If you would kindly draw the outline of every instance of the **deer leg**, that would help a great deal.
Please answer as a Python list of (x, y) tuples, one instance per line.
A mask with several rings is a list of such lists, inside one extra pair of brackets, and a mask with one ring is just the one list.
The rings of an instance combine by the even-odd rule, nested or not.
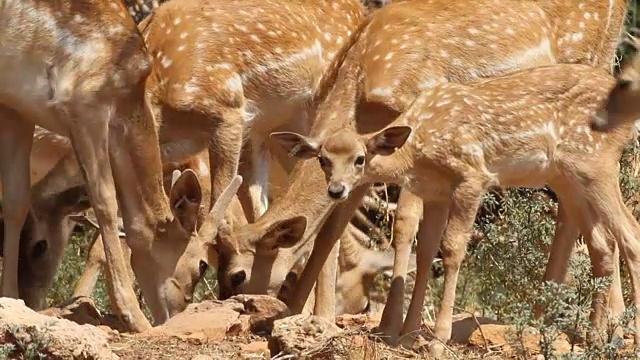
[[(231, 181), (238, 173), (240, 156), (243, 148), (243, 117), (244, 111), (241, 109), (233, 109), (223, 115), (222, 119), (216, 126), (212, 134), (208, 147), (211, 176), (211, 199), (210, 206), (214, 205), (216, 200)], [(243, 198), (239, 197), (242, 203)]]
[(265, 144), (256, 136), (251, 136), (250, 141), (245, 144), (242, 154), (243, 158), (251, 158), (241, 162), (240, 170), (244, 180), (238, 191), (238, 195), (249, 223), (252, 223), (265, 212), (268, 206), (269, 162), (269, 154)]
[[(573, 207), (577, 210), (567, 212), (573, 221), (577, 224), (586, 241), (592, 265), (592, 272), (594, 277), (600, 277), (615, 276), (607, 294), (600, 293), (594, 295), (591, 318), (592, 328), (603, 332), (608, 324), (605, 318), (605, 310), (610, 307), (610, 294), (617, 293), (615, 277), (616, 269), (616, 243), (612, 236), (618, 236), (623, 233), (610, 232), (617, 221), (615, 216), (624, 218), (624, 204), (620, 207), (614, 197), (608, 196), (612, 189), (595, 189), (598, 185), (596, 180), (586, 189), (575, 186), (564, 186), (555, 191), (565, 203), (573, 202)], [(615, 305), (610, 315), (616, 319), (620, 316), (624, 308), (620, 309)], [(593, 340), (599, 341), (597, 335), (591, 332), (589, 337)], [(589, 193), (598, 194), (598, 198), (592, 197)], [(616, 335), (621, 336), (621, 329), (616, 331)], [(608, 218), (607, 212), (612, 212), (611, 218)], [(605, 201), (609, 203), (599, 204)]]
[(4, 249), (3, 268), (1, 282), (1, 297), (19, 298), (18, 271), (18, 263), (20, 243), (20, 234), (24, 225), (30, 206), (30, 154), (35, 126), (21, 119), (18, 114), (8, 108), (0, 107), (0, 178), (2, 182), (2, 203), (4, 222)]
[(416, 335), (420, 328), (422, 321), (422, 314), (428, 283), (432, 263), (438, 251), (444, 230), (446, 226), (449, 213), (450, 201), (431, 201), (423, 203), (423, 220), (418, 233), (416, 254), (417, 260), (417, 267), (415, 283), (410, 304), (401, 331), (401, 343), (410, 343), (412, 346)]
[[(618, 246), (625, 259), (629, 271), (633, 293), (633, 301), (635, 308), (634, 327), (635, 329), (634, 340), (637, 347), (640, 343), (640, 300), (640, 245), (637, 240), (640, 239), (640, 225), (634, 217), (632, 213), (624, 203), (617, 178), (616, 181), (611, 183), (610, 188), (611, 188), (616, 200), (613, 204), (617, 205), (618, 211), (604, 213), (608, 217), (607, 222), (612, 225), (611, 233), (618, 235), (617, 240), (618, 248), (614, 245), (612, 264), (613, 264), (612, 283), (609, 293), (610, 299), (610, 303), (615, 303), (611, 307), (614, 318), (619, 318), (624, 310), (624, 305), (622, 297), (619, 268)], [(599, 202), (595, 208), (599, 213), (611, 207), (611, 203)]]
[(338, 239), (332, 248), (323, 266), (322, 267), (315, 285), (315, 292), (314, 315), (320, 316), (329, 319), (334, 319), (336, 314), (336, 303), (335, 299), (338, 264), (338, 255), (340, 238)]
[(439, 341), (432, 343), (431, 351), (438, 358), (444, 350), (442, 343), (446, 343), (451, 337), (453, 308), (455, 300), (456, 288), (461, 264), (466, 254), (466, 246), (470, 237), (477, 212), (482, 200), (484, 189), (476, 182), (468, 182), (460, 185), (454, 192), (447, 225), (441, 246), (443, 258), (444, 278), (444, 289), (442, 299), (436, 319), (434, 332), (436, 337)]
[[(565, 281), (569, 265), (569, 261), (574, 247), (576, 238), (579, 234), (578, 226), (570, 220), (568, 211), (575, 211), (575, 209), (567, 209), (570, 204), (560, 201), (558, 203), (558, 212), (556, 220), (556, 226), (553, 243), (550, 250), (550, 254), (544, 277), (544, 281), (553, 281), (557, 283), (564, 283)], [(534, 308), (534, 316), (540, 319), (543, 315), (543, 310), (537, 303)]]
[[(322, 226), (315, 241), (311, 255), (302, 272), (296, 287), (290, 299), (287, 304), (293, 314), (299, 314), (303, 308), (314, 284), (318, 278), (322, 267), (332, 251), (337, 241), (341, 237), (355, 212), (360, 205), (364, 197), (369, 190), (371, 184), (363, 184), (352, 191), (348, 199), (340, 204), (332, 211), (327, 220)], [(322, 297), (316, 299), (316, 303), (320, 301), (334, 301), (335, 296), (335, 292), (332, 294), (322, 294)], [(334, 317), (335, 313), (329, 316)]]
[(79, 279), (74, 289), (72, 297), (90, 297), (93, 291), (100, 273), (106, 263), (106, 261), (103, 243), (99, 231), (95, 231), (92, 242), (88, 252), (84, 270)]
[(381, 334), (383, 339), (390, 345), (397, 345), (398, 339), (402, 326), (405, 285), (412, 242), (418, 228), (423, 208), (423, 202), (421, 198), (406, 190), (401, 190), (398, 202), (398, 208), (393, 226), (393, 245), (395, 249), (392, 281), (378, 330)]
[(152, 327), (140, 309), (126, 265), (120, 244), (117, 220), (118, 205), (116, 198), (116, 189), (112, 171), (109, 150), (109, 129), (108, 120), (100, 124), (92, 124), (91, 128), (83, 126), (81, 122), (71, 133), (71, 141), (87, 186), (89, 198), (97, 219), (104, 244), (105, 256), (108, 270), (110, 291), (113, 295), (111, 301), (114, 311), (121, 316), (130, 329), (139, 332)]

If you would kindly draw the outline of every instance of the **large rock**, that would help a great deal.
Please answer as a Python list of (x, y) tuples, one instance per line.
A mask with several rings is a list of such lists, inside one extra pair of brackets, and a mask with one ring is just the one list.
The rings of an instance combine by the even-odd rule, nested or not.
[(81, 325), (85, 324), (96, 325), (94, 326), (102, 325), (102, 316), (91, 298), (87, 297), (77, 297), (63, 304), (59, 307), (45, 309), (39, 312), (44, 315), (65, 319), (75, 322)]
[(36, 354), (48, 359), (118, 359), (116, 355), (110, 351), (107, 341), (107, 336), (100, 330), (90, 325), (80, 325), (65, 319), (60, 319), (40, 314), (25, 306), (22, 300), (6, 298), (0, 298), (0, 344), (13, 344), (14, 352), (10, 354), (10, 358)]
[(274, 321), (290, 314), (286, 305), (276, 298), (264, 295), (240, 295), (224, 301), (212, 300), (189, 305), (183, 312), (171, 318), (166, 323), (143, 332), (140, 336), (161, 337), (174, 336), (184, 340), (189, 340), (199, 343), (213, 341), (220, 341), (227, 337), (240, 335), (249, 331), (262, 334), (271, 332)]
[(242, 304), (244, 310), (241, 314), (249, 315), (249, 323), (251, 331), (257, 334), (268, 334), (272, 331), (274, 321), (291, 315), (291, 313), (287, 306), (281, 301), (273, 297), (265, 295), (239, 295), (231, 298), (230, 300), (236, 301)]
[(183, 312), (171, 318), (163, 324), (145, 331), (141, 336), (159, 337), (175, 336), (184, 340), (193, 339), (215, 341), (221, 341), (226, 337), (228, 326), (238, 319), (240, 313), (235, 309), (226, 305), (221, 301), (214, 300), (189, 305)]

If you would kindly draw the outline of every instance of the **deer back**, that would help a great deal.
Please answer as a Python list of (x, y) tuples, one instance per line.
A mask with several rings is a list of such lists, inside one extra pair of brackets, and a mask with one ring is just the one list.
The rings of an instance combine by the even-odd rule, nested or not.
[[(168, 2), (159, 7), (149, 18), (141, 23), (145, 39), (156, 62), (155, 75), (148, 89), (170, 106), (179, 109), (210, 107), (216, 103), (237, 107), (244, 97), (252, 103), (254, 113), (269, 113), (282, 104), (282, 98), (289, 102), (304, 102), (311, 97), (325, 68), (363, 16), (363, 7), (358, 0), (326, 0), (310, 3), (295, 1), (281, 1), (200, 0), (191, 2), (183, 1)], [(279, 117), (287, 119), (286, 108), (278, 111)]]

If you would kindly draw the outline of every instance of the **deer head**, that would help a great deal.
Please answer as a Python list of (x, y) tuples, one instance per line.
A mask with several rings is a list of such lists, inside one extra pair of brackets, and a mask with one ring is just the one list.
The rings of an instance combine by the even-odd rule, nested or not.
[(370, 137), (361, 136), (349, 129), (340, 130), (322, 140), (318, 140), (295, 133), (289, 132), (275, 132), (270, 135), (291, 155), (303, 159), (317, 158), (325, 175), (326, 180), (328, 184), (327, 191), (328, 196), (337, 201), (341, 201), (347, 199), (352, 189), (366, 181), (365, 174), (366, 164), (376, 155), (384, 156), (393, 154), (397, 148), (402, 147), (411, 133), (411, 128), (407, 126), (396, 126), (386, 128)]
[[(195, 286), (200, 280), (210, 265), (217, 265), (216, 241), (219, 229), (223, 228), (225, 212), (242, 182), (242, 177), (236, 176), (223, 192), (199, 225), (194, 219), (203, 197), (199, 179), (193, 170), (187, 169), (179, 174), (173, 173), (173, 183), (169, 192), (170, 204), (174, 217), (159, 234), (154, 246), (152, 259), (147, 256), (139, 257), (136, 251), (131, 252), (131, 265), (137, 277), (150, 284), (159, 283), (157, 302), (153, 305), (155, 321), (161, 323), (183, 310), (192, 299)], [(189, 239), (186, 241), (178, 241), (174, 239)], [(155, 264), (163, 264), (160, 269)]]
[[(606, 102), (601, 110), (592, 119), (591, 125), (594, 130), (601, 131), (607, 131), (617, 127), (621, 124), (630, 121), (640, 120), (640, 57), (637, 53), (631, 60), (624, 64), (618, 77), (615, 85), (610, 92)], [(636, 49), (640, 49), (640, 39), (629, 35), (630, 42)]]

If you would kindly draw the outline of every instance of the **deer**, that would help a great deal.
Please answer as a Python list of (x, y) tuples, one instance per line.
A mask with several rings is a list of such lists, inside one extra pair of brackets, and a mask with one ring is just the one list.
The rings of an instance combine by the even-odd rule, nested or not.
[[(46, 305), (45, 301), (47, 292), (51, 286), (74, 223), (82, 223), (96, 230), (87, 254), (86, 266), (76, 285), (72, 297), (90, 296), (100, 272), (107, 264), (97, 221), (92, 217), (79, 214), (90, 208), (85, 186), (77, 186), (41, 199), (33, 199), (32, 210), (21, 235), (19, 283), (21, 296), (27, 305), (35, 309), (43, 309)], [(367, 236), (351, 225), (345, 244), (340, 250), (341, 259), (337, 295), (342, 300), (337, 305), (336, 315), (362, 312), (367, 308), (369, 291), (375, 275), (388, 271), (392, 264), (393, 252), (374, 252), (352, 240), (358, 238), (360, 242), (368, 242)], [(33, 142), (34, 149), (31, 154), (31, 180), (40, 180), (59, 161), (72, 151), (68, 139), (36, 126)], [(208, 152), (204, 151), (182, 163), (168, 163), (163, 166), (165, 192), (169, 192), (177, 178), (188, 169), (195, 172), (201, 183), (202, 201), (201, 208), (206, 208), (210, 190), (209, 183)], [(237, 197), (233, 197), (224, 220), (232, 227), (247, 223)], [(183, 226), (191, 232), (202, 219), (198, 219), (198, 209), (191, 207), (183, 207), (183, 211), (177, 213)], [(126, 235), (120, 217), (118, 223), (120, 241), (126, 264), (130, 260), (131, 252), (126, 242)], [(270, 188), (277, 190), (286, 179), (281, 168), (276, 168), (269, 172), (276, 177), (270, 181)], [(127, 266), (129, 276), (134, 276), (131, 267)]]
[[(376, 275), (390, 271), (393, 261), (393, 251), (373, 251), (361, 244), (370, 241), (359, 229), (351, 224), (341, 243), (336, 295), (339, 300), (336, 306), (336, 315), (361, 313), (368, 309), (369, 293)], [(29, 241), (20, 244), (34, 255), (43, 253), (41, 247), (49, 247), (49, 253), (59, 255), (43, 259), (41, 255), (29, 257), (21, 256), (21, 291), (27, 304), (39, 303), (38, 308), (44, 308), (44, 299), (51, 284), (66, 241), (47, 241), (39, 240), (37, 244), (29, 247)], [(68, 239), (72, 222), (79, 222), (99, 230), (98, 224), (92, 217), (73, 215), (87, 210), (90, 206), (83, 187), (76, 187), (41, 201), (34, 207), (39, 209), (38, 214), (45, 216), (49, 223), (55, 223), (54, 219), (67, 226), (60, 226), (67, 231), (53, 239)], [(74, 289), (72, 297), (90, 297), (98, 278), (99, 273), (106, 265), (103, 246), (99, 231), (96, 231), (87, 254), (86, 266)], [(181, 173), (189, 169), (195, 172), (202, 184), (203, 202), (207, 200), (209, 191), (208, 185), (208, 153), (204, 151), (185, 162), (164, 164), (163, 169), (165, 190), (168, 191)], [(51, 158), (45, 158), (50, 154), (58, 154), (62, 152), (44, 151), (44, 149), (58, 145), (58, 142), (47, 143), (53, 138), (43, 130), (41, 136), (34, 138), (34, 143), (43, 150), (31, 159), (41, 164), (52, 164)], [(237, 197), (234, 197), (226, 213), (225, 222), (232, 228), (247, 222)], [(127, 245), (123, 226), (119, 220), (120, 240), (125, 259), (129, 261), (131, 252)], [(194, 218), (195, 208), (184, 212), (185, 219), (180, 221), (187, 225)], [(276, 177), (271, 183), (277, 188), (284, 179)], [(415, 255), (410, 260), (412, 269), (415, 266)], [(278, 169), (273, 170), (272, 175), (278, 175)], [(132, 269), (128, 267), (130, 276), (134, 275)], [(291, 289), (296, 283), (287, 284)], [(38, 221), (34, 219), (30, 223)]]
[[(210, 260), (205, 256), (213, 241), (204, 242), (193, 233), (188, 234), (173, 212), (183, 196), (174, 191), (169, 198), (162, 188), (160, 153), (156, 121), (145, 88), (152, 66), (142, 37), (120, 1), (56, 1), (28, 0), (5, 2), (2, 15), (0, 63), (4, 71), (0, 77), (1, 144), (0, 153), (0, 173), (3, 185), (4, 253), (1, 294), (8, 297), (19, 297), (18, 275), (19, 235), (29, 208), (30, 188), (30, 153), (35, 125), (70, 139), (101, 232), (109, 271), (113, 308), (131, 331), (143, 331), (151, 326), (139, 307), (124, 261), (118, 237), (117, 222), (118, 198), (132, 258), (133, 269), (156, 322), (160, 323), (184, 308), (199, 277), (199, 269)], [(242, 181), (241, 176), (233, 177), (211, 208), (200, 228), (199, 235), (213, 240), (227, 205)], [(178, 179), (176, 191), (198, 186), (194, 174), (188, 173)], [(141, 269), (150, 267), (156, 270), (153, 274), (142, 274)], [(181, 259), (185, 253), (190, 259)]]
[[(640, 110), (637, 106), (637, 96), (639, 88), (640, 68), (640, 56), (636, 53), (627, 63), (623, 65), (615, 87), (611, 91), (607, 99), (606, 105), (597, 112), (592, 119), (591, 126), (592, 130), (600, 132), (607, 132), (621, 125), (626, 125), (626, 122), (631, 122), (640, 119)], [(640, 49), (640, 39), (630, 35), (628, 38), (637, 51)]]
[[(219, 197), (221, 191), (237, 172), (243, 175), (243, 185), (237, 194), (250, 221), (252, 213), (259, 214), (266, 205), (267, 156), (271, 151), (261, 151), (270, 131), (282, 128), (298, 131), (308, 126), (308, 106), (318, 82), (338, 50), (354, 30), (364, 15), (363, 5), (357, 0), (328, 0), (306, 5), (299, 2), (249, 2), (201, 0), (196, 2), (170, 1), (160, 6), (138, 25), (152, 59), (152, 70), (145, 84), (145, 95), (158, 128), (159, 145), (162, 163), (184, 159), (204, 149), (210, 150), (212, 200)], [(67, 157), (53, 168), (38, 186), (50, 193), (59, 193), (72, 159)], [(282, 6), (302, 15), (298, 17), (281, 17)], [(167, 311), (158, 311), (153, 318), (167, 319)], [(283, 163), (290, 161), (286, 156), (274, 154)], [(202, 236), (202, 243), (211, 244), (211, 237)], [(231, 248), (226, 244), (216, 243), (215, 248)], [(328, 275), (329, 283), (335, 283), (335, 276)], [(267, 26), (276, 30), (261, 34)], [(286, 277), (288, 270), (283, 268), (281, 279)], [(319, 27), (304, 17), (324, 25)], [(245, 160), (241, 169), (239, 155)], [(244, 50), (246, 44), (251, 44), (250, 50)], [(335, 274), (335, 265), (328, 270)], [(254, 21), (247, 13), (260, 19)], [(242, 51), (232, 51), (240, 45)], [(211, 27), (212, 22), (223, 25)], [(200, 51), (206, 47), (216, 50)], [(195, 266), (201, 259), (194, 259)]]
[[(392, 269), (394, 256), (392, 249), (381, 251), (372, 250), (362, 244), (367, 237), (354, 226), (350, 225), (340, 242), (340, 256), (338, 277), (336, 281), (336, 316), (344, 314), (357, 314), (369, 312), (370, 306), (370, 294), (375, 276), (388, 273)], [(87, 254), (86, 266), (73, 291), (72, 298), (91, 296), (100, 272), (106, 264), (102, 242), (98, 232), (96, 232)], [(279, 295), (282, 299), (287, 299), (287, 291), (295, 287), (295, 272), (292, 272)], [(231, 205), (228, 215), (243, 219), (244, 213), (237, 199)], [(130, 257), (130, 251), (126, 245), (126, 234), (121, 230), (121, 245), (126, 258)], [(98, 228), (94, 221), (85, 217), (77, 220), (94, 227)], [(415, 269), (416, 259), (412, 253), (409, 267), (410, 271)]]
[[(152, 13), (152, 11), (168, 0), (123, 0), (135, 22), (139, 23)], [(372, 11), (387, 5), (391, 3), (391, 0), (361, 0), (367, 11)]]
[[(462, 82), (505, 74), (520, 69), (559, 63), (582, 63), (611, 71), (617, 40), (622, 28), (627, 2), (595, 3), (580, 3), (569, 1), (517, 1), (497, 4), (489, 1), (460, 4), (448, 2), (407, 1), (392, 4), (372, 12), (345, 45), (325, 76), (315, 98), (318, 104), (310, 135), (315, 138), (338, 128), (355, 128), (358, 133), (370, 133), (381, 129), (406, 110), (421, 91), (442, 82)], [(287, 303), (294, 313), (300, 312), (315, 281), (322, 279), (321, 269), (327, 258), (334, 259), (333, 246), (366, 190), (364, 185), (352, 190), (347, 201), (337, 204), (326, 197), (323, 174), (318, 163), (313, 161), (298, 161), (290, 175), (291, 182), (282, 197), (273, 201), (265, 213), (257, 221), (235, 231), (223, 243), (234, 243), (237, 248), (229, 259), (220, 258), (220, 285), (230, 287), (229, 292), (260, 292), (266, 283), (275, 286), (278, 275), (268, 271), (274, 262), (286, 260), (286, 249), (314, 246), (294, 293)], [(428, 266), (422, 263), (424, 247), (418, 249), (418, 266), (414, 295), (411, 308), (403, 327), (401, 306), (406, 258), (422, 212), (422, 199), (408, 192), (401, 192), (393, 235), (396, 253), (393, 282), (379, 331), (389, 343), (396, 343), (400, 332), (409, 333), (419, 328)], [(554, 245), (545, 280), (564, 281), (567, 267), (566, 256), (578, 235), (577, 225), (570, 222), (565, 209), (561, 205)], [(444, 303), (451, 303), (459, 260), (450, 256), (454, 249), (443, 248), (446, 285)], [(442, 326), (437, 329), (439, 339), (448, 337), (450, 326)], [(625, 304), (612, 304), (617, 314), (622, 312)], [(442, 311), (452, 314), (452, 308), (442, 307)], [(461, 51), (465, 47), (473, 47), (473, 52)]]
[[(430, 249), (417, 256), (434, 256), (440, 243), (448, 243), (448, 248), (456, 249), (456, 257), (463, 258), (476, 213), (484, 193), (492, 186), (537, 188), (548, 184), (567, 208), (569, 216), (586, 239), (595, 277), (613, 276), (615, 243), (621, 248), (630, 272), (633, 291), (633, 305), (640, 306), (640, 247), (636, 239), (640, 236), (640, 226), (624, 203), (619, 186), (619, 160), (624, 149), (635, 134), (635, 124), (628, 122), (607, 134), (589, 130), (590, 121), (608, 97), (615, 80), (608, 72), (582, 64), (557, 64), (518, 71), (501, 77), (464, 84), (444, 83), (423, 91), (409, 108), (383, 130), (370, 134), (359, 134), (349, 128), (325, 133), (316, 138), (290, 133), (274, 133), (292, 155), (307, 159), (316, 158), (325, 174), (327, 198), (338, 202), (343, 201), (362, 184), (380, 181), (399, 183), (424, 201), (424, 221), (430, 226), (422, 228), (417, 241)], [(441, 310), (436, 321), (436, 337), (445, 344), (451, 336), (437, 331), (442, 321), (452, 321)], [(593, 320), (598, 328), (604, 326), (601, 307), (596, 307)], [(635, 120), (638, 113), (626, 111), (619, 115)], [(595, 153), (599, 158), (599, 166), (594, 169), (592, 159)], [(634, 326), (640, 325), (640, 312), (636, 311)], [(635, 333), (635, 341), (640, 340), (640, 333)]]

